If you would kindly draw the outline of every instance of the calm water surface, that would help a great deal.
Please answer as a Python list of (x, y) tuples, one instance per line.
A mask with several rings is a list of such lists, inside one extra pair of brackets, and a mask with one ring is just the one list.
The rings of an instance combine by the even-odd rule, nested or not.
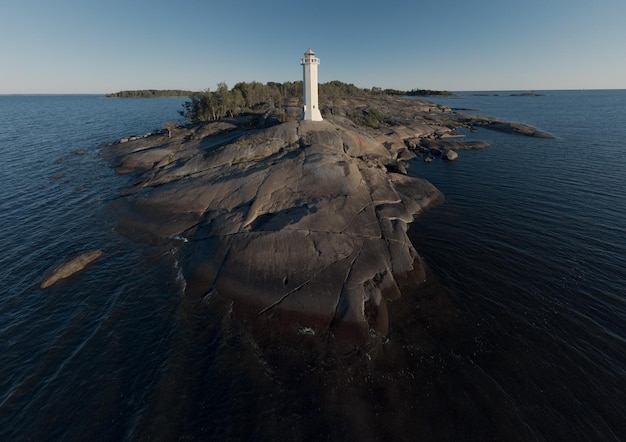
[[(623, 440), (626, 436), (626, 196), (626, 91), (547, 91), (543, 97), (465, 97), (436, 99), (446, 106), (475, 109), (476, 113), (531, 124), (558, 137), (554, 140), (534, 139), (481, 130), (467, 138), (492, 141), (492, 148), (462, 153), (455, 163), (413, 161), (408, 173), (429, 179), (446, 194), (446, 204), (419, 217), (409, 234), (440, 282), (420, 292), (407, 294), (394, 313), (390, 341), (377, 351), (339, 359), (323, 355), (319, 349), (289, 345), (261, 349), (244, 328), (230, 317), (227, 306), (185, 303), (177, 262), (179, 244), (139, 244), (117, 234), (107, 208), (131, 178), (117, 176), (98, 155), (98, 145), (131, 134), (144, 134), (177, 117), (182, 99), (112, 100), (97, 96), (0, 96), (0, 153), (0, 250), (0, 439), (5, 440), (140, 440), (144, 439), (263, 440), (318, 440), (356, 438), (366, 440)], [(96, 248), (103, 249), (103, 257), (79, 275), (42, 292), (39, 287), (43, 273), (70, 255)]]
[[(3, 159), (0, 165), (0, 250), (0, 439), (5, 440), (77, 440), (95, 436), (99, 439), (115, 439), (127, 437), (148, 400), (171, 350), (169, 340), (173, 332), (172, 313), (180, 289), (172, 254), (162, 248), (155, 249), (132, 243), (113, 232), (115, 221), (108, 216), (106, 208), (110, 200), (117, 197), (125, 182), (104, 164), (98, 153), (98, 144), (130, 134), (147, 132), (160, 127), (163, 121), (176, 119), (181, 100), (112, 100), (97, 96), (0, 96), (0, 116), (4, 129), (0, 135), (0, 149)], [(102, 258), (77, 278), (41, 292), (39, 285), (45, 272), (68, 257), (83, 251), (100, 248), (104, 253)]]
[(421, 217), (412, 230), (415, 245), (441, 277), (453, 298), (489, 338), (491, 356), (480, 364), (514, 400), (536, 438), (617, 439), (625, 438), (626, 394), (626, 239), (626, 91), (553, 91), (542, 97), (469, 97), (436, 100), (451, 107), (476, 109), (475, 113), (528, 123), (556, 135), (556, 140), (531, 139), (482, 130), (467, 138), (491, 141), (494, 147), (478, 152), (461, 152), (459, 163), (414, 163), (410, 173), (429, 179), (446, 194), (447, 204)]

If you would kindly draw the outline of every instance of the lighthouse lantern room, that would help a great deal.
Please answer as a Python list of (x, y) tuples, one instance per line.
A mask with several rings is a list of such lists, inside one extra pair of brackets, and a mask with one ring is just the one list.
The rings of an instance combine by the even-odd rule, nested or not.
[(315, 53), (309, 48), (301, 61), (301, 65), (303, 66), (303, 108), (302, 119), (310, 121), (323, 121), (319, 108), (318, 101), (318, 66), (320, 62), (319, 58), (315, 58)]

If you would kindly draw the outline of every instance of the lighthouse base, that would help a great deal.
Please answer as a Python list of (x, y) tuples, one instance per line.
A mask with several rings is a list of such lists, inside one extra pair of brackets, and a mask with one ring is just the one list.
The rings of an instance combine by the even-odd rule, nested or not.
[(303, 106), (302, 120), (309, 121), (323, 121), (323, 119), (320, 112), (318, 108), (314, 107), (315, 108), (312, 108), (308, 106)]

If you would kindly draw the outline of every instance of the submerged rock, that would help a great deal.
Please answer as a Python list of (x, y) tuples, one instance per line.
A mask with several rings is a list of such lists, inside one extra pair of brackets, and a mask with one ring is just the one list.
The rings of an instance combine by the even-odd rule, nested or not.
[(478, 141), (447, 141), (427, 139), (422, 139), (419, 146), (429, 151), (432, 150), (437, 150), (441, 151), (450, 150), (476, 150), (483, 149), (490, 146), (490, 142)]
[(520, 123), (499, 120), (487, 117), (477, 116), (458, 113), (456, 117), (459, 122), (463, 122), (474, 132), (478, 126), (480, 127), (501, 132), (539, 138), (555, 139), (555, 137), (532, 126)]
[(49, 287), (61, 280), (69, 277), (84, 269), (84, 268), (97, 259), (102, 255), (102, 250), (95, 250), (86, 252), (67, 260), (52, 270), (40, 285), (41, 290)]
[(518, 123), (506, 122), (498, 121), (494, 121), (484, 125), (485, 128), (502, 132), (524, 135), (533, 137), (542, 138), (552, 139), (555, 137), (548, 133), (539, 130), (531, 126), (526, 125)]

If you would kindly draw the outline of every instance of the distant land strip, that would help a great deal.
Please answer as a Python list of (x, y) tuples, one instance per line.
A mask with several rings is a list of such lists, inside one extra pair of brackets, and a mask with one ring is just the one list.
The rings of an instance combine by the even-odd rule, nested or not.
[[(125, 90), (113, 93), (106, 94), (106, 97), (113, 98), (151, 98), (174, 97), (190, 97), (197, 94), (204, 93), (208, 93), (209, 89), (202, 92), (198, 91), (194, 91), (173, 89), (160, 90), (150, 89), (143, 89), (141, 90)], [(448, 91), (442, 91), (422, 89), (413, 89), (409, 91), (405, 91), (393, 89), (383, 89), (379, 87), (374, 87), (370, 89), (360, 89), (351, 84), (349, 85), (356, 90), (369, 92), (379, 94), (383, 93), (388, 95), (405, 96), (449, 96), (453, 94)], [(247, 86), (255, 86), (270, 89), (275, 89), (286, 84), (296, 86), (301, 90), (301, 82), (289, 82), (281, 84), (273, 82), (268, 82), (265, 86), (257, 82), (247, 83), (244, 82), (236, 84), (235, 89), (240, 85)], [(320, 84), (320, 93), (323, 95), (326, 90), (333, 88), (338, 84), (344, 87), (344, 83), (337, 81)], [(225, 85), (225, 83), (220, 83), (217, 88), (220, 89), (220, 85)]]
[(165, 90), (145, 89), (140, 90), (126, 90), (108, 94), (106, 94), (106, 97), (113, 98), (152, 98), (175, 97), (187, 97), (195, 93), (194, 91), (182, 90), (175, 90), (169, 89)]

